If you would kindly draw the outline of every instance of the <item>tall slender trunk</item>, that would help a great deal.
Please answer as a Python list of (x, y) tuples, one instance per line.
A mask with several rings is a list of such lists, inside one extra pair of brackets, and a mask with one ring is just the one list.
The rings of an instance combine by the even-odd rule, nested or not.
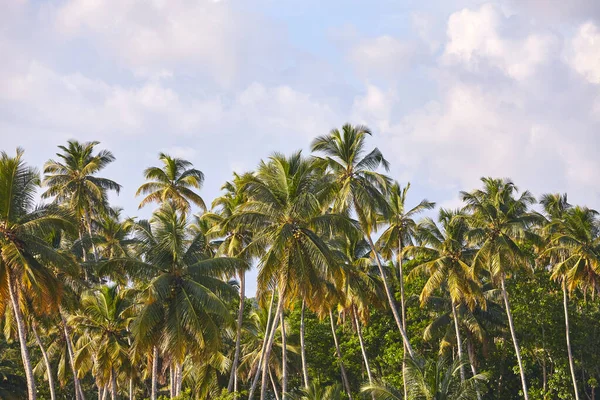
[(464, 359), (462, 349), (462, 340), (461, 340), (459, 324), (458, 320), (457, 305), (452, 301), (452, 311), (454, 323), (457, 345), (458, 356), (460, 360), (460, 372), (461, 382), (464, 382), (465, 378), (465, 372), (463, 363)]
[(271, 368), (269, 366), (269, 376), (272, 387), (276, 400), (280, 400), (277, 386), (275, 382)]
[(133, 378), (130, 378), (129, 381), (129, 391), (128, 389), (129, 395), (129, 400), (133, 400), (135, 399), (134, 390), (134, 382)]
[(353, 305), (353, 312), (354, 320), (356, 325), (357, 333), (361, 350), (369, 382), (369, 384), (373, 384), (373, 380), (371, 371), (366, 350), (363, 339), (361, 325), (357, 315), (356, 307)]
[(85, 217), (89, 236), (91, 245), (94, 256), (94, 261), (96, 261), (97, 262), (99, 258), (98, 254), (97, 249), (93, 240), (93, 233), (91, 224), (91, 220), (90, 211), (86, 209), (85, 213)]
[(63, 331), (65, 338), (66, 343), (70, 362), (73, 375), (74, 385), (77, 400), (84, 400), (85, 398), (78, 376), (76, 367), (75, 366), (75, 359), (73, 345), (71, 339), (70, 331), (62, 309), (58, 309), (63, 327)]
[(302, 370), (304, 383), (304, 387), (307, 388), (309, 387), (309, 382), (307, 364), (306, 356), (305, 339), (305, 301), (303, 298), (302, 303), (300, 325), (300, 336), (301, 354)]
[(563, 279), (562, 287), (563, 289), (563, 301), (565, 321), (565, 327), (566, 339), (568, 354), (569, 363), (570, 369), (573, 385), (575, 397), (576, 400), (579, 400), (579, 397), (574, 365), (571, 346), (570, 341), (570, 330), (568, 312), (568, 297), (566, 283), (565, 279)]
[(31, 329), (34, 336), (39, 347), (46, 367), (46, 371), (47, 375), (49, 388), (50, 392), (51, 400), (56, 400), (54, 380), (52, 372), (51, 362), (37, 331), (37, 325), (35, 321), (31, 325)]
[(22, 359), (25, 372), (28, 391), (28, 400), (35, 400), (37, 395), (36, 390), (36, 386), (31, 362), (27, 345), (27, 336), (19, 302), (19, 292), (13, 286), (12, 275), (7, 267), (6, 277), (7, 275), (7, 284), (15, 319), (16, 321)]
[[(80, 228), (78, 234), (79, 232), (79, 241), (81, 245), (83, 262), (86, 263), (87, 259), (86, 250), (83, 243), (83, 229), (85, 228)], [(84, 280), (87, 282), (89, 278), (87, 270), (84, 265), (83, 269), (84, 275)]]
[[(468, 338), (467, 341), (467, 349), (470, 366), (473, 376), (477, 375), (477, 373), (475, 365), (475, 356), (473, 347), (473, 343)], [(481, 395), (479, 389), (477, 389), (476, 392), (478, 400), (481, 400)]]
[(175, 369), (173, 364), (172, 363), (169, 367), (169, 379), (170, 397), (171, 399), (175, 397), (176, 396), (175, 392), (176, 380), (175, 373)]
[(279, 291), (279, 296), (277, 308), (275, 315), (276, 315), (273, 324), (268, 340), (265, 350), (264, 363), (264, 367), (262, 372), (261, 387), (261, 391), (260, 400), (264, 400), (265, 398), (267, 386), (267, 378), (269, 366), (269, 361), (273, 345), (273, 343), (277, 326), (277, 316), (281, 319), (285, 294), (284, 290)]
[(158, 359), (159, 355), (158, 353), (158, 349), (155, 345), (153, 349), (152, 366), (152, 375), (151, 396), (151, 400), (157, 400), (157, 391), (158, 369)]
[(275, 291), (273, 291), (271, 298), (268, 312), (267, 323), (265, 329), (265, 333), (263, 341), (261, 348), (260, 355), (257, 367), (250, 390), (248, 399), (252, 400), (255, 391), (258, 383), (258, 380), (261, 375), (265, 351), (267, 340), (270, 334), (270, 330), (272, 311), (274, 300)]
[[(406, 316), (404, 292), (403, 265), (403, 247), (402, 238), (400, 234), (398, 243), (397, 262), (398, 266), (399, 280), (401, 300), (401, 309), (402, 327), (406, 333)], [(404, 399), (408, 399), (408, 389), (406, 383), (406, 356), (407, 350), (406, 343), (403, 343), (402, 375), (403, 381)]]
[(521, 357), (520, 350), (516, 336), (513, 319), (508, 296), (505, 285), (505, 277), (503, 273), (501, 276), (501, 287), (508, 319), (511, 335), (519, 367), (522, 386), (523, 390), (524, 400), (529, 400), (527, 386), (524, 370)]
[(351, 390), (343, 361), (341, 351), (337, 337), (333, 315), (332, 310), (330, 310), (329, 313), (332, 333), (336, 350), (336, 355), (340, 364), (341, 375), (342, 377), (342, 381), (349, 399), (352, 400)]
[(106, 400), (109, 390), (107, 386), (104, 386), (102, 392), (102, 400)]
[(96, 385), (98, 389), (98, 400), (102, 400), (103, 398), (103, 393), (104, 387), (100, 385), (100, 384), (97, 379), (96, 381)]
[(183, 367), (182, 363), (177, 362), (175, 368), (175, 396), (180, 396), (182, 387), (183, 375)]
[(114, 368), (111, 368), (111, 400), (117, 400), (118, 396), (118, 390), (116, 372), (115, 374)]
[(404, 343), (411, 358), (415, 359), (415, 354), (402, 323), (402, 319), (396, 307), (394, 295), (390, 287), (385, 271), (383, 267), (380, 259), (370, 235), (366, 234), (365, 236), (368, 242), (378, 267), (384, 286), (387, 298), (393, 315), (397, 326), (403, 339)]
[(238, 386), (238, 376), (237, 371), (239, 363), (240, 352), (241, 346), (241, 339), (243, 318), (245, 298), (245, 273), (242, 271), (240, 271), (240, 301), (239, 306), (237, 323), (236, 342), (235, 349), (234, 358), (232, 366), (230, 378), (228, 386), (228, 391), (236, 393), (233, 398), (237, 398)]
[(287, 400), (287, 386), (288, 382), (287, 363), (287, 342), (285, 324), (285, 311), (286, 310), (282, 309), (280, 319), (281, 328), (282, 346), (282, 400)]

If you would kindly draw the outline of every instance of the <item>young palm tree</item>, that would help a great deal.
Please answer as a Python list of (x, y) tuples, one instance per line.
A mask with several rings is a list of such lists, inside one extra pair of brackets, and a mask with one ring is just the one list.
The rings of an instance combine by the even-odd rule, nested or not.
[(563, 302), (565, 321), (565, 332), (571, 376), (576, 400), (579, 400), (579, 396), (572, 352), (570, 341), (568, 305), (568, 295), (578, 287), (595, 293), (600, 287), (600, 243), (599, 239), (598, 213), (594, 210), (578, 207), (573, 208), (567, 201), (567, 195), (552, 194), (543, 195), (540, 202), (544, 207), (547, 223), (544, 227), (544, 233), (546, 237), (546, 248), (541, 257), (547, 257), (553, 268), (551, 279), (560, 281), (563, 292)]
[[(311, 292), (318, 298), (323, 289), (321, 284), (324, 278), (340, 279), (339, 269), (326, 243), (319, 235), (320, 231), (337, 231), (342, 232), (354, 229), (353, 223), (341, 215), (321, 213), (324, 207), (323, 200), (327, 195), (330, 186), (316, 160), (303, 158), (299, 151), (288, 158), (278, 153), (274, 155), (266, 162), (262, 161), (254, 178), (248, 180), (245, 187), (249, 199), (232, 219), (232, 223), (254, 232), (253, 240), (246, 251), (250, 251), (257, 246), (270, 248), (260, 259), (258, 278), (258, 297), (264, 296), (270, 287), (278, 290), (278, 302), (275, 314), (275, 322), (283, 313), (284, 305), (298, 296), (306, 299)], [(263, 365), (268, 365), (276, 323), (267, 337)], [(261, 398), (263, 400), (267, 386), (268, 371), (263, 367), (262, 375)], [(283, 380), (283, 392), (288, 391)], [(253, 386), (250, 391), (250, 400), (254, 392)]]
[(350, 213), (354, 212), (358, 218), (359, 224), (372, 252), (382, 278), (389, 304), (397, 326), (402, 336), (408, 352), (412, 358), (414, 352), (403, 325), (402, 320), (397, 308), (394, 295), (371, 235), (378, 225), (377, 214), (386, 216), (388, 205), (384, 195), (387, 191), (390, 184), (390, 178), (375, 171), (380, 167), (388, 168), (388, 163), (377, 148), (365, 155), (365, 144), (366, 136), (372, 134), (366, 126), (353, 126), (345, 123), (341, 132), (335, 128), (327, 135), (316, 138), (312, 143), (312, 151), (324, 153), (325, 157), (319, 159), (327, 165), (334, 178), (336, 195), (333, 204), (333, 209), (338, 212)]
[[(485, 300), (482, 295), (478, 282), (471, 278), (471, 269), (469, 264), (476, 250), (468, 246), (467, 237), (469, 230), (466, 219), (466, 215), (460, 211), (447, 210), (442, 208), (439, 212), (438, 220), (439, 226), (430, 218), (426, 218), (419, 224), (416, 235), (420, 245), (406, 247), (405, 254), (424, 261), (413, 268), (409, 276), (423, 275), (428, 277), (420, 295), (421, 306), (425, 304), (438, 289), (443, 288), (449, 293), (450, 297), (456, 337), (457, 351), (460, 359), (464, 359), (459, 325), (458, 308), (461, 304), (467, 305), (472, 311), (478, 303), (485, 307)], [(464, 382), (465, 378), (464, 368), (461, 364), (460, 375)]]
[(519, 368), (524, 398), (528, 400), (527, 384), (519, 346), (516, 335), (506, 284), (507, 275), (528, 265), (529, 261), (524, 252), (519, 246), (519, 242), (527, 237), (533, 239), (533, 234), (527, 229), (541, 221), (538, 214), (528, 212), (528, 207), (536, 201), (528, 191), (524, 191), (517, 197), (518, 189), (511, 181), (502, 179), (482, 178), (484, 188), (470, 192), (461, 192), (461, 197), (466, 203), (465, 209), (473, 214), (468, 218), (471, 229), (469, 236), (479, 248), (473, 260), (473, 272), (476, 276), (482, 269), (487, 269), (493, 282), (500, 285), (504, 301), (511, 334)]
[(16, 323), (27, 384), (29, 400), (36, 399), (36, 388), (31, 361), (27, 344), (27, 333), (21, 305), (24, 292), (35, 299), (38, 310), (51, 310), (60, 300), (60, 285), (47, 265), (68, 265), (72, 261), (58, 252), (45, 239), (51, 232), (71, 228), (67, 214), (53, 206), (33, 207), (36, 191), (40, 183), (39, 172), (35, 169), (27, 166), (22, 159), (23, 150), (17, 149), (16, 157), (11, 157), (4, 152), (0, 153), (0, 275), (0, 292), (2, 308), (10, 301)]
[[(435, 360), (420, 361), (412, 359), (407, 359), (406, 374), (409, 400), (451, 400), (455, 399), (468, 400), (475, 400), (480, 392), (484, 391), (487, 378), (486, 374), (479, 374), (461, 382), (459, 372), (464, 361), (458, 358), (453, 361), (445, 356)], [(384, 383), (367, 385), (362, 388), (363, 392), (375, 395), (375, 400), (401, 400), (405, 398), (401, 391)]]
[(166, 202), (171, 202), (177, 210), (187, 214), (191, 209), (192, 203), (205, 211), (206, 207), (204, 201), (193, 189), (200, 189), (204, 181), (204, 174), (199, 170), (192, 168), (192, 162), (178, 158), (174, 158), (161, 152), (158, 159), (163, 163), (163, 167), (149, 167), (144, 171), (144, 175), (147, 182), (141, 185), (136, 192), (136, 196), (146, 195), (138, 207), (141, 208), (150, 203), (155, 203), (162, 204)]
[(132, 325), (132, 332), (134, 336), (134, 350), (141, 352), (153, 352), (153, 398), (155, 395), (157, 374), (156, 365), (158, 353), (162, 354), (179, 373), (174, 386), (176, 396), (181, 392), (182, 366), (187, 356), (197, 357), (219, 347), (222, 327), (231, 322), (229, 311), (224, 302), (235, 295), (235, 289), (220, 278), (224, 276), (231, 276), (244, 261), (228, 258), (208, 258), (204, 251), (204, 237), (192, 235), (184, 215), (178, 213), (174, 204), (167, 203), (155, 213), (150, 221), (141, 221), (135, 225), (136, 239), (139, 243), (140, 258), (111, 259), (107, 264), (118, 264), (149, 280), (141, 292), (142, 307)]
[[(86, 228), (91, 241), (92, 240), (92, 214), (106, 212), (108, 205), (107, 192), (113, 190), (118, 194), (121, 186), (112, 180), (97, 176), (98, 173), (116, 159), (110, 151), (102, 150), (94, 155), (94, 149), (100, 142), (89, 142), (81, 143), (71, 139), (66, 146), (58, 146), (63, 152), (56, 154), (62, 161), (49, 160), (44, 167), (44, 185), (48, 188), (41, 196), (47, 198), (53, 197), (56, 203), (64, 204), (71, 210), (75, 212), (77, 220), (80, 221), (79, 230), (80, 241), (82, 242)], [(96, 261), (98, 256), (93, 240), (91, 243)], [(83, 256), (84, 262), (87, 256), (84, 248)]]

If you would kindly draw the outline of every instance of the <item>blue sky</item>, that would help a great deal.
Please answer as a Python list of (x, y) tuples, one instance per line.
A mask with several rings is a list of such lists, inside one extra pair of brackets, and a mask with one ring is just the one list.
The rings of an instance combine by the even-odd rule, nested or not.
[(125, 187), (116, 201), (130, 215), (146, 217), (151, 210), (138, 210), (134, 192), (142, 182), (142, 169), (155, 163), (160, 150), (189, 159), (207, 175), (202, 195), (210, 202), (233, 171), (248, 171), (274, 150), (285, 152), (307, 148), (312, 138), (346, 122), (367, 124), (375, 132), (371, 144), (380, 147), (392, 165), (391, 175), (402, 183), (411, 182), (413, 202), (425, 197), (447, 207), (458, 207), (458, 191), (476, 188), (480, 176), (507, 176), (536, 195), (553, 191), (568, 191), (571, 201), (600, 208), (600, 157), (600, 1), (514, 0), (484, 2), (465, 0), (398, 1), (200, 0), (0, 0), (0, 149), (12, 152), (17, 145), (25, 148), (28, 162), (41, 167), (67, 139), (98, 140), (118, 158), (105, 173)]

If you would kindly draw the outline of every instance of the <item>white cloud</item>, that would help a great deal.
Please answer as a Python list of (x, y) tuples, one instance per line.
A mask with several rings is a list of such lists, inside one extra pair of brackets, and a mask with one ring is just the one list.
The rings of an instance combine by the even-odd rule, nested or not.
[(385, 35), (374, 38), (360, 40), (350, 49), (349, 58), (356, 67), (359, 73), (365, 76), (391, 78), (397, 77), (414, 59), (416, 48), (413, 43), (406, 42), (394, 37), (388, 35)]
[(589, 22), (580, 26), (570, 44), (568, 58), (569, 62), (573, 69), (590, 82), (600, 84), (600, 30), (596, 24)]
[(443, 56), (443, 61), (449, 64), (461, 64), (465, 66), (471, 71), (477, 71), (483, 68), (490, 67), (498, 68), (513, 79), (521, 80), (531, 77), (539, 66), (547, 61), (556, 53), (556, 49), (559, 44), (558, 39), (551, 33), (529, 32), (523, 37), (511, 37), (502, 33), (514, 29), (509, 18), (496, 5), (486, 4), (476, 10), (466, 9), (452, 14), (449, 19), (447, 32), (448, 40)]

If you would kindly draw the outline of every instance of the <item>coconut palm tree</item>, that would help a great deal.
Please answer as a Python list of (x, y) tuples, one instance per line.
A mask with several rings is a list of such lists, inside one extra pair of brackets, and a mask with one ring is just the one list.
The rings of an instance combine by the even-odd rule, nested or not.
[(37, 170), (26, 165), (22, 159), (23, 149), (17, 149), (16, 156), (11, 158), (6, 152), (0, 152), (0, 277), (0, 292), (2, 308), (8, 303), (11, 305), (16, 324), (27, 384), (29, 400), (36, 399), (36, 388), (31, 361), (27, 344), (27, 329), (21, 306), (24, 293), (35, 299), (35, 304), (38, 310), (50, 311), (59, 303), (61, 294), (60, 284), (52, 273), (48, 265), (68, 265), (72, 261), (54, 249), (45, 239), (51, 232), (72, 228), (68, 214), (54, 206), (43, 206), (34, 208), (35, 193), (40, 183), (39, 174)]
[[(253, 239), (246, 251), (251, 251), (256, 246), (269, 248), (259, 260), (258, 286), (258, 296), (262, 297), (271, 288), (276, 288), (278, 292), (278, 302), (275, 314), (275, 320), (280, 319), (285, 305), (297, 297), (306, 298), (312, 292), (317, 298), (322, 290), (322, 282), (325, 277), (339, 281), (340, 277), (339, 268), (328, 246), (319, 234), (323, 232), (337, 231), (342, 232), (354, 229), (354, 225), (345, 216), (334, 214), (323, 214), (324, 204), (323, 200), (329, 195), (330, 185), (317, 161), (313, 159), (306, 159), (298, 152), (288, 157), (276, 153), (267, 161), (261, 162), (255, 175), (245, 185), (248, 197), (248, 201), (240, 207), (239, 212), (232, 218), (231, 222), (255, 233)], [(267, 337), (263, 365), (268, 365), (277, 322)], [(263, 400), (267, 386), (268, 371), (263, 367), (262, 375), (261, 398)], [(282, 383), (284, 394), (287, 390), (285, 378)], [(254, 392), (253, 386), (250, 391), (250, 400)]]
[(187, 214), (191, 209), (192, 203), (203, 210), (207, 209), (205, 203), (201, 196), (196, 193), (194, 189), (200, 190), (204, 181), (204, 174), (200, 171), (194, 168), (191, 162), (179, 158), (175, 158), (163, 153), (159, 153), (159, 160), (163, 163), (162, 167), (149, 167), (144, 171), (144, 175), (147, 182), (141, 185), (136, 192), (136, 196), (145, 195), (139, 206), (141, 208), (148, 204), (153, 203), (162, 204), (166, 202), (171, 202), (177, 210)]
[[(460, 359), (464, 359), (459, 325), (458, 310), (459, 306), (463, 304), (472, 310), (478, 304), (485, 308), (485, 300), (481, 292), (479, 283), (472, 278), (470, 263), (476, 251), (468, 245), (468, 238), (469, 228), (464, 212), (441, 209), (439, 211), (438, 219), (439, 225), (430, 218), (426, 218), (419, 224), (415, 234), (420, 245), (412, 245), (405, 248), (405, 254), (423, 261), (412, 269), (409, 276), (411, 278), (418, 275), (427, 276), (427, 280), (420, 294), (421, 306), (425, 305), (431, 296), (441, 288), (445, 289), (450, 295), (456, 338), (457, 351)], [(465, 380), (464, 368), (461, 364), (460, 374), (461, 380)]]
[(372, 134), (368, 127), (345, 124), (341, 131), (337, 129), (332, 130), (328, 135), (317, 137), (311, 144), (312, 151), (325, 154), (323, 158), (319, 158), (328, 168), (334, 179), (334, 187), (336, 195), (333, 201), (333, 209), (337, 212), (349, 213), (354, 212), (358, 218), (359, 225), (370, 247), (382, 278), (388, 301), (398, 328), (402, 336), (408, 352), (412, 358), (414, 353), (397, 308), (394, 295), (371, 235), (378, 225), (377, 215), (388, 215), (388, 206), (385, 195), (390, 185), (390, 179), (376, 170), (380, 167), (388, 170), (388, 163), (377, 147), (365, 155), (366, 137)]
[(69, 319), (70, 324), (75, 327), (81, 334), (78, 344), (78, 349), (75, 362), (79, 370), (92, 370), (99, 388), (110, 387), (111, 399), (116, 400), (118, 393), (118, 378), (126, 369), (131, 369), (129, 356), (130, 346), (128, 327), (134, 315), (131, 299), (127, 295), (127, 291), (120, 290), (117, 285), (105, 286), (84, 294), (81, 299), (81, 307), (79, 312)]
[[(55, 154), (62, 160), (56, 161), (51, 159), (44, 166), (44, 179), (43, 183), (47, 190), (42, 194), (42, 198), (53, 198), (56, 203), (65, 205), (74, 212), (79, 224), (79, 237), (82, 242), (87, 229), (94, 255), (97, 261), (98, 255), (93, 239), (92, 224), (93, 215), (107, 211), (108, 205), (107, 193), (112, 190), (119, 194), (121, 186), (112, 180), (97, 176), (105, 167), (116, 159), (110, 151), (102, 150), (94, 154), (95, 147), (100, 143), (95, 141), (81, 143), (75, 140), (69, 140), (66, 146), (58, 146), (62, 152)], [(84, 248), (83, 258), (86, 262), (87, 254)]]
[(140, 299), (142, 305), (131, 327), (134, 338), (133, 351), (153, 353), (153, 398), (156, 398), (157, 363), (159, 354), (166, 358), (178, 373), (174, 385), (175, 397), (180, 394), (183, 370), (182, 365), (187, 357), (197, 357), (219, 347), (222, 327), (231, 322), (229, 311), (224, 302), (235, 296), (235, 288), (222, 280), (222, 276), (231, 276), (244, 261), (230, 258), (208, 258), (204, 252), (204, 237), (192, 234), (184, 214), (179, 213), (175, 205), (167, 202), (153, 216), (151, 220), (136, 223), (134, 230), (141, 258), (117, 258), (106, 262), (110, 264), (120, 264), (148, 280), (141, 292)]
[(462, 200), (466, 203), (465, 210), (471, 214), (468, 220), (471, 228), (468, 236), (479, 248), (473, 259), (473, 274), (478, 275), (482, 269), (487, 269), (492, 281), (500, 286), (502, 293), (512, 339), (518, 363), (524, 398), (528, 400), (527, 384), (510, 305), (508, 293), (506, 289), (506, 278), (511, 273), (527, 266), (530, 262), (525, 253), (519, 246), (519, 242), (525, 239), (534, 240), (533, 233), (528, 229), (541, 221), (539, 214), (529, 212), (527, 207), (536, 202), (534, 198), (527, 190), (519, 194), (517, 187), (509, 180), (504, 179), (482, 178), (483, 188), (469, 192), (461, 192)]
[[(407, 359), (406, 374), (409, 400), (451, 400), (455, 399), (468, 400), (477, 400), (478, 393), (483, 391), (488, 377), (484, 374), (479, 374), (461, 382), (459, 370), (464, 362), (458, 358), (453, 361), (447, 357), (441, 357), (436, 360), (424, 360)], [(362, 392), (374, 394), (376, 400), (403, 400), (405, 395), (399, 390), (384, 383), (363, 386)]]
[(546, 248), (541, 256), (548, 259), (553, 268), (551, 278), (560, 281), (563, 293), (563, 303), (565, 322), (565, 332), (570, 370), (574, 391), (575, 399), (579, 400), (579, 396), (570, 339), (568, 304), (568, 296), (577, 288), (596, 292), (600, 286), (600, 247), (598, 219), (598, 214), (595, 210), (579, 207), (573, 207), (568, 203), (566, 194), (545, 194), (539, 202), (543, 205), (547, 220), (543, 230), (546, 240)]

